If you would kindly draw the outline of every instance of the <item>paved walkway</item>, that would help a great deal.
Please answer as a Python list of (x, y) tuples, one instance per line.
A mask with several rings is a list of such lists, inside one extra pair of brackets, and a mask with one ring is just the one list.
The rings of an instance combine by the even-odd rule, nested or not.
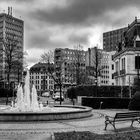
[[(12, 122), (1, 122), (0, 125), (0, 140), (48, 140), (46, 139), (50, 140), (51, 139), (51, 135), (56, 132), (78, 131), (89, 131), (100, 134), (109, 133), (114, 133), (113, 128), (112, 126), (108, 126), (107, 131), (104, 131), (104, 116), (105, 114), (112, 115), (116, 113), (121, 111), (123, 112), (126, 110), (93, 110), (93, 116), (88, 118), (81, 119), (67, 120), (60, 121), (46, 122), (16, 122), (18, 123)], [(130, 129), (130, 122), (121, 123), (116, 127), (120, 130), (127, 131), (133, 131), (131, 130)], [(137, 124), (139, 123), (134, 123), (135, 128), (140, 129), (140, 126)]]

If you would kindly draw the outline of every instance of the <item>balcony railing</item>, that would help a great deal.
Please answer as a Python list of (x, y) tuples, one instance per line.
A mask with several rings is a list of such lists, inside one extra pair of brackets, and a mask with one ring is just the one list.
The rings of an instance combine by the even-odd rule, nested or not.
[(114, 73), (113, 76), (113, 77), (117, 77), (118, 75), (118, 71)]
[(125, 69), (121, 70), (120, 71), (120, 75), (124, 75), (126, 73)]

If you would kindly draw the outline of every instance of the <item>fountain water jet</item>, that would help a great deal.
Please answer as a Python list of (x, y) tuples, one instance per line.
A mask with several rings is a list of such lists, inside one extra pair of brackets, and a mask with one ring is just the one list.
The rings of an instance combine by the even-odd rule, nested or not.
[(3, 106), (0, 107), (0, 121), (46, 121), (70, 119), (80, 118), (92, 116), (92, 108), (81, 106), (60, 106), (48, 107), (50, 106), (44, 107), (43, 104), (41, 104), (39, 105), (37, 97), (37, 93), (36, 89), (34, 85), (32, 87), (30, 91), (30, 88), (29, 71), (27, 71), (27, 74), (25, 78), (25, 83), (23, 87), (20, 85), (18, 85), (16, 102), (12, 107), (6, 106), (5, 107)]
[(29, 71), (27, 71), (27, 74), (25, 78), (25, 84), (23, 88), (22, 89), (22, 85), (18, 85), (17, 93), (17, 97), (16, 101), (17, 101), (15, 104), (15, 108), (16, 108), (20, 111), (38, 111), (39, 109), (39, 104), (37, 98), (37, 92), (35, 87), (33, 84), (31, 91), (30, 90), (30, 84), (29, 75)]

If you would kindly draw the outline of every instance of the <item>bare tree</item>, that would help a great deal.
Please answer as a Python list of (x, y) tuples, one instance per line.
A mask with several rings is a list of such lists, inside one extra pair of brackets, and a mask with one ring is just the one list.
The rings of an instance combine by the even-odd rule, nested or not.
[(50, 75), (54, 81), (56, 86), (58, 86), (60, 90), (60, 104), (61, 106), (62, 90), (64, 79), (64, 73), (61, 67), (64, 63), (64, 61), (61, 56), (59, 63), (57, 63), (54, 67), (53, 63), (54, 65), (54, 53), (52, 51), (48, 51), (41, 55), (41, 62), (46, 62), (48, 65), (48, 69), (47, 69), (49, 77)]
[(83, 45), (82, 47), (79, 43), (79, 45), (74, 46), (74, 55), (72, 56), (73, 58), (72, 62), (71, 60), (70, 63), (71, 64), (70, 66), (73, 70), (70, 71), (73, 73), (73, 79), (77, 80), (76, 81), (76, 85), (84, 84), (83, 83), (83, 76), (85, 73), (85, 53), (83, 49)]
[[(19, 61), (21, 65), (20, 66), (21, 72), (22, 70), (22, 64), (23, 56), (22, 49), (24, 48), (21, 48), (20, 41), (19, 41), (17, 36), (13, 33), (12, 33), (8, 35), (5, 38), (1, 38), (0, 43), (1, 44), (0, 47), (0, 51), (2, 55), (4, 66), (4, 79), (6, 78), (8, 85), (8, 89), (10, 89), (10, 82), (12, 82), (11, 79), (12, 74), (14, 74), (14, 72), (16, 68), (16, 67), (19, 63)], [(8, 103), (8, 93), (7, 95), (7, 99), (6, 104)]]
[(21, 61), (17, 60), (16, 59), (13, 63), (12, 73), (15, 73), (13, 74), (18, 76), (16, 78), (18, 83), (20, 83), (20, 82), (22, 78), (22, 71), (24, 70), (20, 69), (23, 67), (23, 63)]
[(44, 62), (49, 64), (54, 63), (54, 52), (52, 51), (47, 51), (49, 52), (44, 52), (41, 56), (41, 60), (39, 61)]
[[(1, 44), (2, 44), (0, 50), (2, 53), (3, 51), (3, 55), (5, 66), (5, 72), (7, 76), (7, 81), (9, 86), (10, 82), (10, 76), (12, 73), (12, 69), (16, 68), (13, 66), (18, 65), (14, 62), (18, 62), (17, 61), (22, 63), (23, 54), (21, 50), (22, 48), (20, 47), (18, 39), (16, 35), (14, 34), (10, 34), (12, 35), (8, 36), (4, 39), (0, 40)], [(22, 68), (21, 66), (20, 68)]]
[(88, 75), (94, 77), (95, 82), (94, 80), (96, 87), (96, 97), (97, 95), (97, 91), (98, 81), (98, 77), (101, 76), (101, 70), (105, 69), (103, 68), (105, 67), (101, 67), (102, 52), (102, 50), (101, 50), (96, 47), (95, 46), (92, 50), (92, 53), (90, 48), (89, 50), (90, 52), (89, 53), (89, 66), (87, 67)]

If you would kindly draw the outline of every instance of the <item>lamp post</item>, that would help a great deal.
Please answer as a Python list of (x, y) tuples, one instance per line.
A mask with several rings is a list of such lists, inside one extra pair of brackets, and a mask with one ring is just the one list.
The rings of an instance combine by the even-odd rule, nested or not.
[[(9, 90), (7, 91), (6, 89), (6, 105), (8, 105), (8, 94)], [(7, 88), (9, 85), (8, 86), (8, 82), (6, 82), (6, 87), (8, 90), (9, 88)]]
[(11, 84), (13, 96), (13, 105), (15, 101), (14, 99), (14, 95), (15, 83), (13, 81)]

